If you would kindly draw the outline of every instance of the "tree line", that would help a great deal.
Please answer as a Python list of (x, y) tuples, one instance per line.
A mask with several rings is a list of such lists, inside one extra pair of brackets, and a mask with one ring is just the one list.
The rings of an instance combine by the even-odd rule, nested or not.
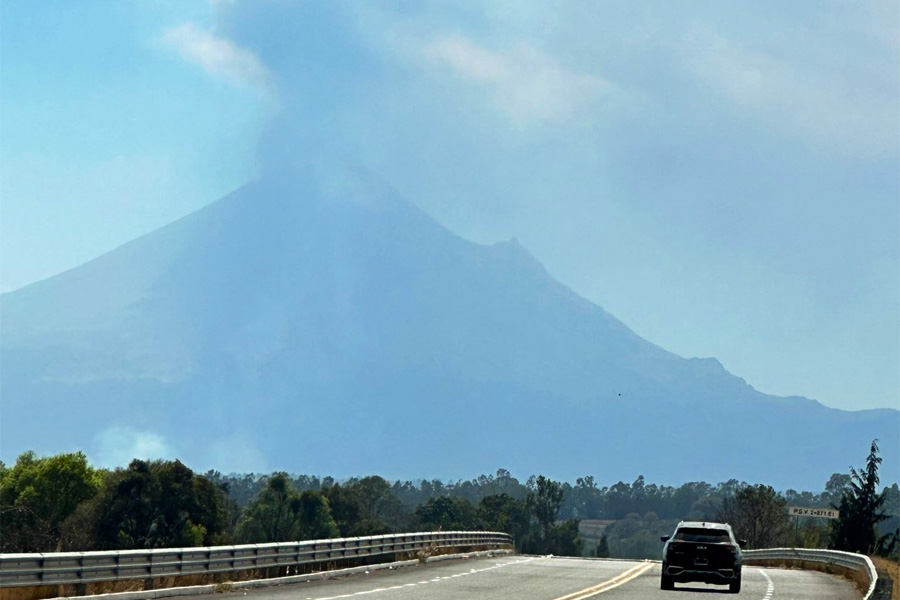
[[(572, 484), (535, 475), (522, 482), (503, 469), (471, 480), (444, 483), (438, 480), (389, 482), (378, 475), (344, 480), (287, 473), (227, 475), (212, 471), (199, 475), (177, 460), (133, 460), (127, 467), (110, 470), (92, 467), (82, 452), (40, 457), (27, 451), (11, 466), (0, 464), (0, 552), (46, 552), (201, 546), (362, 536), (398, 532), (442, 530), (490, 530), (511, 533), (520, 552), (536, 554), (615, 556), (622, 558), (653, 558), (660, 552), (659, 536), (671, 533), (679, 520), (727, 521), (754, 547), (794, 546), (821, 547), (894, 555), (900, 548), (900, 491), (896, 483), (879, 491), (877, 443), (873, 442), (865, 467), (831, 477), (820, 493), (775, 490), (769, 486), (732, 480), (714, 485), (696, 481), (676, 487), (647, 484), (641, 475), (631, 484), (620, 482), (605, 488), (588, 475)], [(828, 524), (814, 519), (789, 520), (787, 505), (840, 508), (841, 520)]]
[[(821, 493), (799, 492), (790, 489), (783, 493), (763, 484), (752, 485), (734, 480), (712, 487), (704, 483), (691, 483), (674, 490), (644, 485), (641, 478), (628, 490), (625, 484), (617, 484), (616, 496), (626, 497), (630, 494), (637, 500), (633, 506), (648, 506), (662, 509), (659, 513), (652, 510), (644, 513), (634, 512), (609, 523), (592, 539), (593, 555), (623, 558), (657, 558), (660, 550), (659, 537), (671, 533), (680, 520), (727, 522), (731, 524), (737, 537), (747, 540), (749, 549), (781, 547), (828, 548), (900, 559), (900, 489), (896, 483), (879, 491), (878, 469), (881, 463), (877, 442), (873, 440), (864, 469), (851, 468), (849, 474), (833, 474)], [(840, 510), (840, 519), (830, 520), (807, 517), (789, 517), (788, 507), (793, 505), (814, 508), (834, 508)], [(683, 511), (679, 517), (671, 517), (671, 505), (661, 500), (668, 496)], [(627, 506), (627, 502), (617, 499), (614, 504)]]
[(337, 482), (332, 479), (299, 478), (280, 472), (264, 476), (223, 476), (217, 473), (197, 474), (177, 460), (133, 460), (127, 467), (110, 470), (94, 468), (81, 451), (44, 457), (26, 451), (10, 468), (0, 462), (0, 553), (111, 550), (224, 545), (236, 543), (261, 543), (374, 535), (398, 532), (446, 530), (491, 530), (512, 533), (521, 552), (580, 555), (582, 550), (577, 520), (559, 521), (563, 492), (561, 484), (541, 476), (532, 479), (522, 499), (501, 493), (483, 495), (477, 504), (454, 495), (434, 495), (412, 508), (397, 495), (395, 487), (378, 475)]

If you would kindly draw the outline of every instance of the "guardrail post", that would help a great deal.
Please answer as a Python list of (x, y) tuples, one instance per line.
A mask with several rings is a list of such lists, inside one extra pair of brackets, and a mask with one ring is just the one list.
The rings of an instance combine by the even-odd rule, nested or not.
[[(75, 584), (75, 596), (83, 596), (87, 595), (87, 584), (82, 581)], [(83, 579), (84, 557), (83, 553), (79, 558), (78, 564), (80, 568), (78, 576)]]

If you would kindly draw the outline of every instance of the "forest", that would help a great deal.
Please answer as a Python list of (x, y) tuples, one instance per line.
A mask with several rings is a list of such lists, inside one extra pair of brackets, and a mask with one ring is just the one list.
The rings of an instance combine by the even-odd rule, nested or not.
[[(32, 452), (23, 453), (11, 467), (0, 463), (0, 549), (3, 553), (105, 550), (205, 546), (349, 537), (413, 531), (488, 530), (510, 533), (520, 553), (627, 558), (656, 558), (661, 550), (660, 536), (670, 534), (680, 520), (726, 521), (754, 548), (788, 546), (843, 549), (895, 557), (900, 549), (900, 490), (897, 483), (880, 488), (878, 446), (874, 441), (864, 467), (831, 476), (820, 491), (778, 491), (767, 485), (730, 480), (722, 483), (689, 482), (677, 487), (647, 483), (643, 477), (604, 486), (588, 475), (569, 484), (538, 475), (521, 481), (506, 470), (461, 481), (420, 480), (390, 481), (376, 475), (338, 481), (333, 478), (282, 473), (248, 474), (196, 473), (178, 460), (133, 460), (128, 466), (112, 469), (95, 468), (81, 451), (41, 457)], [(787, 506), (839, 508), (840, 520), (788, 517)]]

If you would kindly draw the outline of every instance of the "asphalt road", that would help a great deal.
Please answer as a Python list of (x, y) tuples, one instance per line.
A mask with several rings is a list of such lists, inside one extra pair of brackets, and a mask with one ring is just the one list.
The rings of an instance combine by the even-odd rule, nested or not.
[[(419, 599), (442, 600), (490, 599), (527, 600), (584, 600), (591, 598), (614, 600), (643, 600), (666, 599), (703, 600), (724, 598), (728, 588), (701, 584), (677, 584), (675, 591), (660, 591), (659, 586), (660, 565), (656, 563), (591, 560), (521, 556), (446, 561), (422, 566), (378, 571), (336, 579), (241, 591), (228, 592), (225, 596), (239, 596), (248, 600), (408, 600)], [(744, 567), (742, 593), (734, 597), (758, 600), (856, 600), (862, 598), (850, 582), (835, 576), (814, 572)]]

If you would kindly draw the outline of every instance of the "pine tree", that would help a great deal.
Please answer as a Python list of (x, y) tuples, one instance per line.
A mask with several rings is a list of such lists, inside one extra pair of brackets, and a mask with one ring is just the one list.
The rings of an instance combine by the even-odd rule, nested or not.
[(843, 494), (839, 504), (840, 518), (833, 523), (831, 547), (838, 550), (870, 554), (876, 551), (879, 545), (879, 540), (876, 528), (877, 524), (889, 518), (882, 509), (886, 496), (885, 490), (878, 494), (879, 475), (878, 470), (882, 460), (878, 455), (879, 451), (877, 440), (873, 440), (865, 469), (850, 468), (850, 486)]

